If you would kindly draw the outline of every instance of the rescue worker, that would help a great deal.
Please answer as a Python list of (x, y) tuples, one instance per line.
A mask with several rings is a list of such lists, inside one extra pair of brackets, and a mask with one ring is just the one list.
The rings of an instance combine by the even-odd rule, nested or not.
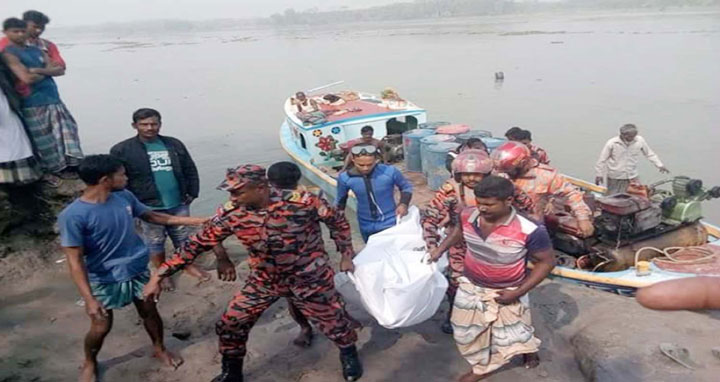
[(506, 174), (513, 182), (515, 187), (525, 192), (533, 201), (535, 205), (532, 217), (541, 222), (550, 206), (550, 199), (554, 197), (564, 201), (570, 208), (578, 223), (578, 228), (584, 237), (590, 237), (594, 231), (592, 220), (592, 212), (584, 201), (584, 194), (578, 189), (565, 180), (563, 176), (554, 168), (548, 165), (541, 164), (531, 156), (530, 150), (521, 142), (507, 142), (495, 149), (492, 156), (496, 172)]
[[(464, 208), (476, 206), (476, 199), (473, 191), (478, 182), (493, 171), (493, 163), (489, 156), (484, 150), (469, 149), (460, 153), (452, 163), (453, 177), (446, 182), (436, 193), (434, 197), (424, 209), (421, 221), (423, 229), (423, 236), (429, 253), (438, 247), (441, 239), (440, 229), (445, 228), (452, 229), (450, 218), (454, 213), (458, 215)], [(458, 279), (463, 275), (463, 265), (466, 249), (464, 241), (460, 241), (449, 249), (448, 254), (449, 266), (446, 274), (449, 284), (447, 291), (448, 301), (451, 308), (459, 284)], [(520, 213), (531, 213), (534, 205), (530, 197), (517, 189), (513, 199), (513, 205)], [(449, 308), (447, 320), (442, 324), (441, 330), (448, 335), (453, 333), (450, 321), (451, 310)]]
[(361, 137), (356, 139), (351, 140), (341, 146), (345, 154), (346, 154), (342, 171), (344, 171), (350, 168), (352, 164), (352, 155), (348, 155), (354, 146), (363, 145), (371, 145), (375, 146), (378, 152), (377, 156), (382, 159), (384, 155), (384, 143), (383, 141), (373, 137), (374, 133), (373, 127), (369, 125), (361, 127)]
[(506, 138), (511, 141), (521, 142), (527, 146), (530, 150), (532, 157), (542, 164), (549, 164), (550, 162), (549, 157), (546, 151), (540, 147), (533, 144), (532, 141), (532, 133), (528, 130), (521, 129), (518, 127), (511, 127), (505, 134)]
[(452, 167), (452, 163), (457, 156), (464, 151), (473, 149), (482, 151), (489, 155), (489, 152), (486, 145), (484, 143), (480, 138), (472, 137), (462, 144), (456, 149), (449, 152), (446, 156), (446, 166), (447, 170), (451, 173), (453, 172)]
[(320, 221), (324, 222), (342, 255), (340, 271), (354, 271), (352, 260), (354, 256), (349, 222), (324, 199), (304, 190), (277, 190), (269, 187), (264, 168), (254, 165), (243, 165), (227, 171), (226, 180), (217, 188), (230, 192), (230, 199), (204, 227), (202, 231), (192, 236), (174, 255), (157, 269), (144, 291), (146, 298), (158, 299), (160, 281), (192, 263), (198, 255), (211, 249), (233, 234), (249, 249), (248, 263), (251, 270), (245, 285), (235, 296), (216, 326), (222, 357), (222, 372), (213, 382), (243, 382), (242, 368), (249, 332), (264, 311), (281, 297), (286, 297), (321, 331), (339, 347), (343, 376), (348, 382), (361, 378), (362, 368), (355, 345), (358, 336), (353, 329), (352, 320), (345, 309), (343, 300), (334, 288), (333, 279), (334, 275), (322, 239)]
[[(397, 217), (406, 216), (412, 195), (412, 185), (395, 166), (378, 163), (378, 152), (376, 147), (372, 145), (356, 145), (351, 150), (353, 167), (338, 176), (337, 184), (336, 203), (338, 210), (343, 211), (345, 208), (350, 189), (355, 194), (357, 202), (357, 212), (359, 225), (363, 239), (366, 243), (370, 235), (380, 232), (395, 225)], [(399, 205), (395, 203), (394, 192), (396, 186), (401, 192)]]

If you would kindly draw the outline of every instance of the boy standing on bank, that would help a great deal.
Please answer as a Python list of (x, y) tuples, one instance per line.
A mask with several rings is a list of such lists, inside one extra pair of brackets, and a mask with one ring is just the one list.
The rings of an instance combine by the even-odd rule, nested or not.
[(87, 187), (81, 196), (63, 210), (59, 217), (61, 244), (68, 261), (71, 276), (85, 303), (86, 312), (91, 319), (91, 327), (84, 340), (85, 359), (80, 378), (80, 382), (94, 382), (97, 378), (97, 357), (106, 336), (110, 331), (113, 323), (113, 311), (133, 303), (136, 308), (153, 343), (154, 355), (167, 365), (177, 368), (184, 361), (165, 348), (163, 338), (163, 322), (156, 308), (155, 301), (144, 301), (142, 294), (143, 287), (149, 280), (148, 260), (149, 250), (135, 231), (134, 218), (161, 225), (201, 225), (208, 219), (174, 216), (153, 211), (138, 201), (133, 194), (124, 189), (127, 179), (122, 161), (108, 155), (95, 155), (84, 158), (78, 169), (80, 178), (86, 183)]

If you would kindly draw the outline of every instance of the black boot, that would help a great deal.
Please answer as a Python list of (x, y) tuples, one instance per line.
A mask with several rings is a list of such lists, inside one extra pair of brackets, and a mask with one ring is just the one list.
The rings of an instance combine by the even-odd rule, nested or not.
[(340, 348), (340, 359), (342, 367), (343, 376), (346, 381), (355, 381), (359, 380), (363, 373), (363, 369), (355, 345), (345, 348)]
[(449, 307), (448, 309), (447, 316), (445, 321), (441, 326), (441, 331), (446, 334), (452, 335), (454, 332), (451, 322), (451, 320), (454, 298), (454, 294), (452, 297), (448, 296)]
[(222, 362), (222, 370), (221, 374), (214, 378), (211, 382), (243, 382), (243, 375), (242, 371), (243, 365), (243, 359), (235, 359), (223, 357)]

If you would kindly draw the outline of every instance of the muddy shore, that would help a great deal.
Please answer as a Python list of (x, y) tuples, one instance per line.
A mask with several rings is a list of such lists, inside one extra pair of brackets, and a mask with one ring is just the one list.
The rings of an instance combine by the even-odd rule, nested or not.
[[(542, 341), (541, 367), (527, 371), (516, 361), (487, 381), (505, 382), (524, 380), (555, 381), (716, 381), (720, 371), (720, 360), (712, 356), (711, 349), (720, 345), (720, 315), (704, 312), (653, 312), (641, 307), (632, 299), (569, 284), (548, 280), (531, 293), (533, 320)], [(0, 279), (0, 382), (35, 381), (71, 381), (76, 379), (82, 355), (81, 343), (88, 321), (66, 269), (55, 241), (29, 243), (24, 239), (25, 247), (17, 243), (2, 260), (4, 270)], [(186, 382), (209, 381), (220, 370), (214, 324), (239, 284), (214, 280), (198, 286), (194, 280), (182, 275), (178, 279), (178, 291), (162, 295), (159, 307), (165, 322), (167, 346), (184, 357), (186, 363), (175, 371), (163, 368), (150, 357), (149, 341), (134, 310), (129, 307), (116, 312), (115, 325), (101, 353), (103, 381), (141, 381)], [(349, 306), (350, 312), (364, 324), (358, 345), (365, 368), (364, 381), (452, 381), (470, 368), (457, 352), (452, 338), (438, 330), (448, 306), (443, 304), (440, 311), (429, 321), (411, 328), (388, 330), (380, 327), (359, 306)], [(287, 381), (326, 382), (341, 380), (337, 350), (326, 338), (317, 334), (311, 349), (298, 349), (290, 343), (300, 330), (288, 314), (286, 303), (282, 299), (265, 313), (252, 331), (246, 363), (246, 380), (273, 382)], [(701, 369), (689, 370), (664, 357), (657, 348), (664, 341), (686, 346)], [(238, 266), (241, 279), (247, 274), (244, 249), (231, 244), (230, 251)], [(200, 263), (207, 269), (213, 269), (213, 256), (205, 256)]]

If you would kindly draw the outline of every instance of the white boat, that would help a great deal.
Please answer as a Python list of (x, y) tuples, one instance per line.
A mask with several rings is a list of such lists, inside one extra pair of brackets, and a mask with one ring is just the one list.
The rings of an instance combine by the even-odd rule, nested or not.
[[(414, 129), (427, 121), (426, 111), (407, 100), (401, 104), (384, 102), (380, 97), (368, 93), (354, 92), (339, 92), (334, 95), (352, 94), (343, 105), (335, 106), (322, 105), (322, 100), (328, 93), (312, 95), (320, 102), (320, 110), (325, 110), (328, 115), (325, 120), (315, 124), (305, 123), (298, 118), (295, 106), (290, 98), (285, 102), (284, 111), (285, 119), (280, 128), (280, 139), (282, 147), (299, 166), (305, 178), (320, 188), (328, 195), (334, 198), (336, 194), (336, 184), (337, 168), (343, 164), (336, 154), (340, 144), (360, 137), (360, 129), (366, 125), (373, 126), (376, 137), (385, 137), (391, 131)], [(696, 276), (700, 274), (720, 276), (720, 247), (710, 246), (717, 249), (716, 263), (700, 272), (673, 271), (659, 267), (654, 262), (649, 264), (650, 273), (640, 276), (634, 267), (614, 272), (595, 272), (563, 266), (556, 266), (551, 276), (559, 279), (625, 295), (633, 295), (637, 288), (672, 279)], [(423, 174), (414, 172), (406, 172), (403, 163), (396, 164), (414, 185), (413, 203), (422, 208), (434, 195), (434, 191), (430, 190)], [(581, 189), (601, 195), (605, 192), (604, 188), (575, 177), (564, 175), (567, 180)], [(707, 231), (708, 243), (715, 242), (720, 245), (720, 227), (703, 221), (701, 225)], [(349, 208), (356, 208), (352, 197), (348, 204)], [(337, 114), (331, 110), (354, 109)]]

